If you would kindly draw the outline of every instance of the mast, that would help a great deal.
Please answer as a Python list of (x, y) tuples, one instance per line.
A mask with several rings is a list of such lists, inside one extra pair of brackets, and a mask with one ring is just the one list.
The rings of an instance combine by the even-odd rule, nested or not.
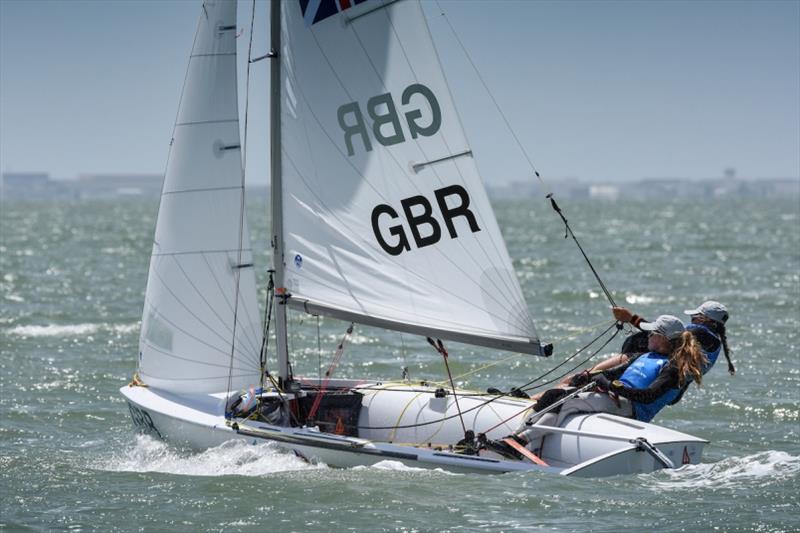
[(288, 355), (286, 301), (287, 295), (285, 286), (282, 199), (281, 114), (280, 102), (281, 98), (281, 61), (280, 56), (281, 38), (281, 0), (271, 0), (270, 30), (271, 36), (270, 116), (271, 185), (272, 237), (273, 262), (276, 306), (276, 342), (279, 383), (281, 387), (290, 376)]

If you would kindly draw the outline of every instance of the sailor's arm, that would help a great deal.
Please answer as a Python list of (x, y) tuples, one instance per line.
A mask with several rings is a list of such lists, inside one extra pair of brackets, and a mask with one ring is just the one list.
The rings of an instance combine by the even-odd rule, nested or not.
[(639, 328), (639, 325), (643, 322), (647, 322), (644, 318), (631, 312), (629, 309), (622, 307), (612, 307), (612, 313), (615, 319), (616, 320), (623, 323), (631, 323), (634, 327)]
[(596, 380), (600, 386), (608, 390), (633, 401), (645, 404), (654, 402), (670, 389), (678, 388), (678, 369), (672, 365), (668, 365), (656, 378), (648, 387), (639, 389), (625, 386), (621, 381), (610, 381), (605, 373)]
[(612, 356), (579, 373), (569, 375), (562, 379), (561, 384), (572, 386), (582, 386), (586, 384), (591, 380), (593, 376), (601, 372), (629, 363), (629, 357), (625, 354), (621, 353)]

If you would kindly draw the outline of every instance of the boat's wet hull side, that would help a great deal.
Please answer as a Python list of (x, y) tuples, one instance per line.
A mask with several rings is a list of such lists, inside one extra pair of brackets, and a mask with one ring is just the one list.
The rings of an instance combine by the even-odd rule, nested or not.
[[(224, 416), (224, 403), (213, 396), (181, 397), (143, 387), (124, 387), (121, 391), (128, 401), (130, 413), (137, 428), (178, 445), (200, 450), (214, 447), (233, 439), (243, 440), (250, 443), (271, 442), (308, 460), (339, 467), (367, 466), (388, 460), (419, 468), (442, 468), (450, 471), (494, 473), (531, 470), (591, 477), (650, 472), (663, 468), (665, 463), (635, 444), (635, 438), (644, 438), (667, 456), (675, 466), (699, 462), (705, 441), (666, 428), (603, 414), (578, 415), (569, 420), (560, 431), (576, 431), (582, 434), (551, 433), (544, 437), (541, 456), (548, 466), (544, 467), (527, 461), (503, 459), (493, 453), (483, 453), (479, 456), (452, 453), (446, 446), (459, 441), (464, 432), (457, 417), (437, 425), (433, 434), (437, 443), (416, 442), (399, 438), (389, 439), (377, 430), (354, 437), (322, 433), (315, 429), (278, 426), (244, 420), (228, 424)], [(386, 421), (426, 420), (431, 405), (441, 401), (434, 393), (418, 390), (396, 390), (382, 397), (393, 401), (378, 404), (365, 396), (359, 424), (382, 424)], [(475, 414), (474, 427), (479, 431), (488, 423), (512, 417), (528, 403), (515, 400), (503, 403), (498, 401), (491, 411), (484, 411), (484, 419)], [(477, 399), (465, 394), (464, 409)], [(450, 412), (445, 403), (437, 416)], [(504, 427), (494, 439), (508, 435)]]

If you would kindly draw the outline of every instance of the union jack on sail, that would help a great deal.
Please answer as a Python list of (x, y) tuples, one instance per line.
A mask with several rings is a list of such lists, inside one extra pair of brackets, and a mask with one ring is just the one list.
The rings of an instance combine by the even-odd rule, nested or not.
[(369, 0), (299, 0), (301, 9), (306, 26), (308, 27), (327, 18), (358, 4), (368, 1)]

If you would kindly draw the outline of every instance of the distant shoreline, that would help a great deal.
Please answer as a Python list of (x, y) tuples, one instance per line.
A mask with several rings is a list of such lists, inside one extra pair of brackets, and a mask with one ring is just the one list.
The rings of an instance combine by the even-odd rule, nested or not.
[[(550, 192), (563, 199), (617, 200), (622, 199), (688, 198), (701, 199), (730, 198), (791, 198), (800, 197), (800, 178), (739, 178), (732, 175), (726, 177), (694, 180), (678, 178), (658, 178), (627, 182), (586, 182), (573, 178), (550, 178), (547, 183), (548, 191), (533, 180), (497, 186), (487, 185), (487, 193), (492, 200), (542, 197)], [(155, 198), (160, 196), (163, 177), (159, 175), (85, 175), (73, 180), (53, 179), (46, 173), (23, 172), (19, 173), (4, 173), (0, 190), (0, 199), (4, 202), (29, 201), (73, 201), (99, 199)], [(251, 194), (268, 196), (270, 187), (264, 185), (253, 185), (246, 187)]]

